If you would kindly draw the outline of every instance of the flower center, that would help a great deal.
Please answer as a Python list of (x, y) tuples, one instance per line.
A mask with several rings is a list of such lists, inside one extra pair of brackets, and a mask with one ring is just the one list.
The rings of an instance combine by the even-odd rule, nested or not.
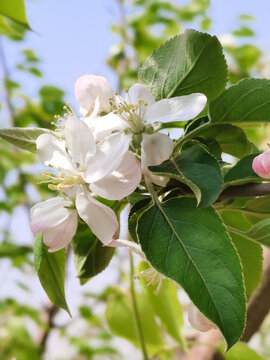
[(147, 269), (139, 273), (140, 274), (135, 275), (135, 278), (138, 279), (144, 277), (147, 282), (146, 287), (150, 286), (148, 285), (155, 286), (156, 286), (156, 289), (153, 291), (154, 295), (158, 295), (160, 291), (162, 286), (162, 282), (165, 278), (165, 276), (160, 273), (153, 268), (151, 267)]
[[(132, 104), (130, 97), (128, 102), (122, 97), (117, 93), (115, 93), (116, 101), (114, 101), (111, 97), (110, 100), (111, 111), (116, 114), (123, 120), (129, 124), (131, 131), (135, 134), (139, 134), (144, 132), (145, 126), (143, 119), (145, 110), (148, 105), (143, 99), (139, 99), (137, 104)], [(129, 96), (128, 90), (126, 90), (127, 95)]]
[(58, 190), (62, 191), (66, 189), (67, 188), (72, 188), (76, 185), (80, 184), (84, 184), (85, 182), (82, 177), (83, 173), (79, 173), (78, 175), (74, 175), (66, 174), (62, 172), (61, 171), (57, 177), (55, 174), (49, 172), (45, 172), (44, 174), (43, 172), (43, 176), (49, 180), (45, 181), (43, 181), (49, 183), (47, 187), (51, 190)]

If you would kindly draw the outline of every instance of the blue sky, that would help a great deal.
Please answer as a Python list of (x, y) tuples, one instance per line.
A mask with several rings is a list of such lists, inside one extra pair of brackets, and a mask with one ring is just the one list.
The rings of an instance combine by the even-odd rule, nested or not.
[[(119, 11), (116, 0), (101, 0), (97, 1), (91, 0), (50, 0), (42, 1), (26, 0), (27, 12), (30, 25), (36, 31), (27, 33), (26, 41), (22, 44), (5, 42), (5, 51), (9, 68), (12, 69), (19, 58), (18, 48), (34, 48), (42, 60), (41, 68), (44, 74), (43, 82), (57, 85), (67, 91), (67, 100), (74, 103), (73, 90), (74, 83), (79, 76), (86, 73), (102, 74), (109, 79), (112, 83), (116, 82), (115, 74), (105, 65), (104, 59), (108, 56), (110, 47), (115, 43), (116, 39), (110, 32), (110, 25), (119, 21)], [(269, 20), (270, 8), (270, 1), (266, 0), (255, 1), (251, 0), (213, 0), (209, 15), (214, 20), (211, 33), (218, 35), (229, 32), (238, 26), (237, 16), (241, 13), (253, 14), (257, 18), (253, 25), (257, 34), (255, 41), (266, 49), (270, 49), (270, 24)], [(38, 83), (21, 74), (14, 72), (14, 78), (22, 79), (27, 93), (34, 95), (39, 85)], [(171, 0), (175, 3), (181, 5), (188, 1)]]

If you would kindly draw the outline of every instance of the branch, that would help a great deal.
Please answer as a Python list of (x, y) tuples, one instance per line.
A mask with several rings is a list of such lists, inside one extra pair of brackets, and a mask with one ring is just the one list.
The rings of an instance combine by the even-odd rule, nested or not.
[(270, 183), (259, 183), (261, 184), (253, 183), (249, 183), (249, 184), (234, 186), (230, 186), (223, 191), (220, 195), (218, 199), (219, 200), (234, 198), (256, 197), (257, 196), (270, 196)]
[(42, 355), (46, 348), (46, 345), (48, 337), (51, 331), (54, 327), (54, 320), (55, 316), (59, 310), (59, 308), (55, 305), (48, 301), (49, 302), (45, 305), (41, 314), (41, 318), (44, 324), (44, 326), (39, 328), (39, 330), (35, 340), (35, 343), (39, 346), (40, 352)]

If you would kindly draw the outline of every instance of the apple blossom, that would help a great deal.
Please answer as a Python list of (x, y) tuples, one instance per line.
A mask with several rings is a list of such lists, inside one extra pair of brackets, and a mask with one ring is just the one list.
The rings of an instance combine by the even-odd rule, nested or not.
[[(134, 84), (126, 94), (124, 98), (117, 93), (114, 94), (108, 81), (105, 87), (104, 78), (100, 79), (92, 75), (85, 75), (77, 80), (75, 88), (75, 95), (84, 116), (84, 120), (93, 132), (96, 139), (106, 141), (109, 147), (117, 146), (118, 151), (122, 148), (127, 149), (130, 144), (134, 151), (141, 147), (142, 169), (145, 174), (149, 175), (148, 166), (157, 165), (169, 158), (173, 150), (173, 141), (166, 135), (158, 133), (154, 133), (154, 127), (156, 123), (175, 121), (186, 121), (192, 119), (200, 113), (206, 105), (207, 99), (203, 94), (198, 93), (166, 99), (155, 102), (154, 97), (147, 88), (140, 84)], [(96, 107), (96, 102), (100, 102), (101, 100), (107, 103), (106, 109), (110, 104), (111, 112), (104, 116), (97, 117), (97, 110), (94, 115), (88, 116), (89, 110)], [(167, 179), (152, 176), (151, 179), (159, 185), (165, 185)], [(89, 182), (91, 178), (90, 171), (86, 171), (85, 177)], [(106, 87), (106, 92), (101, 90)], [(111, 96), (108, 101), (109, 92)]]
[(189, 305), (188, 314), (188, 319), (191, 325), (196, 329), (203, 332), (216, 328), (215, 324), (214, 324), (202, 314), (196, 306), (192, 303)]
[(270, 151), (267, 151), (255, 157), (252, 164), (252, 167), (255, 173), (261, 177), (265, 178), (266, 179), (270, 179)]
[[(67, 195), (72, 198), (78, 214), (87, 224), (104, 245), (108, 245), (115, 237), (118, 231), (118, 221), (113, 210), (95, 199), (95, 195), (111, 200), (119, 200), (133, 192), (141, 181), (141, 169), (135, 156), (127, 151), (122, 152), (122, 156), (115, 161), (115, 152), (100, 142), (97, 146), (89, 128), (84, 122), (70, 115), (67, 120), (64, 129), (64, 137), (51, 134), (41, 134), (36, 141), (37, 152), (40, 159), (45, 165), (56, 169), (58, 173), (44, 173), (48, 180), (50, 189), (62, 191)], [(32, 213), (31, 229), (36, 233), (47, 229), (45, 222), (50, 222), (51, 217), (61, 218), (60, 224), (64, 222), (68, 211), (70, 216), (71, 210), (65, 210), (65, 205), (58, 200), (57, 205), (50, 210), (50, 203), (43, 202), (34, 206)], [(60, 238), (64, 235), (64, 225), (59, 227), (50, 227), (52, 233), (50, 239), (54, 236), (55, 244), (51, 241), (47, 242), (54, 252), (61, 245), (65, 246), (68, 241)], [(91, 173), (94, 180), (90, 182), (84, 178), (87, 171)], [(43, 215), (42, 226), (39, 226), (41, 209), (43, 209)], [(72, 215), (73, 224), (75, 229), (75, 215)], [(97, 158), (99, 167), (92, 161)]]

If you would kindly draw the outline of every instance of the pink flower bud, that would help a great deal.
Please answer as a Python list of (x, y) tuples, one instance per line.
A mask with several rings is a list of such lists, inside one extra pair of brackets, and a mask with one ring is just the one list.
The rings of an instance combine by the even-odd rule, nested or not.
[(270, 151), (268, 151), (261, 154), (254, 158), (252, 165), (253, 171), (258, 175), (261, 177), (268, 179), (270, 179)]

